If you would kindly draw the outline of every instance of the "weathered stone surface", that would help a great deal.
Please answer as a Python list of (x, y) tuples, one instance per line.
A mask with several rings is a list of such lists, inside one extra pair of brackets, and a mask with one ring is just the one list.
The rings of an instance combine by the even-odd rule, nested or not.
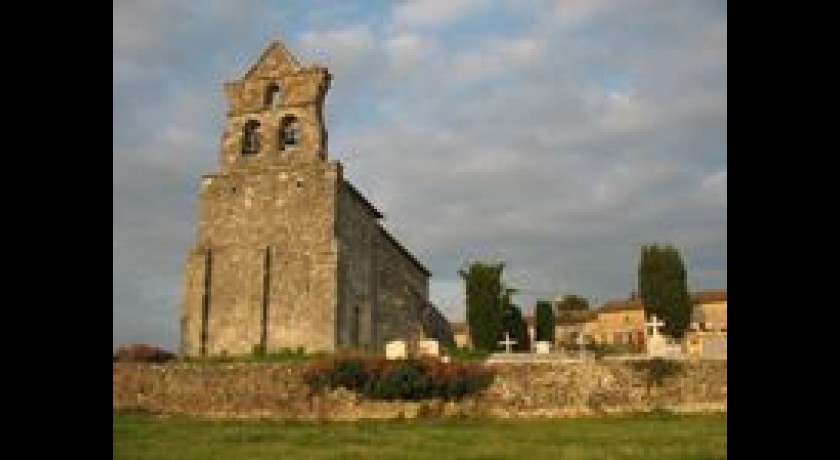
[(662, 408), (678, 412), (725, 411), (727, 406), (727, 364), (721, 361), (683, 362), (681, 373), (664, 379), (661, 386), (652, 385), (647, 375), (627, 362), (588, 362), (572, 364), (551, 363), (494, 365), (497, 375), (492, 385), (481, 393), (456, 402), (431, 401), (411, 402), (388, 402), (364, 400), (354, 393), (342, 389), (324, 394), (312, 394), (302, 379), (303, 364), (245, 363), (224, 365), (123, 363), (113, 363), (113, 405), (115, 409), (140, 408), (156, 412), (203, 417), (300, 419), (309, 420), (352, 420), (374, 418), (455, 417), (492, 417), (503, 418), (564, 417), (640, 411)]
[[(341, 163), (328, 160), (323, 105), (331, 77), (324, 67), (302, 67), (283, 45), (274, 42), (242, 78), (224, 85), (229, 107), (220, 152), (220, 172), (203, 176), (199, 192), (199, 219), (196, 243), (187, 256), (181, 321), (182, 355), (248, 354), (257, 349), (269, 351), (284, 348), (333, 351), (344, 347), (382, 350), (385, 341), (398, 337), (435, 337), (446, 334), (448, 323), (428, 301), (429, 272), (379, 225), (381, 214), (343, 177)], [(244, 150), (246, 124), (257, 123), (258, 149), (249, 153)], [(284, 142), (283, 128), (293, 117), (297, 142)], [(280, 89), (276, 100), (267, 96), (275, 85)], [(426, 327), (428, 317), (435, 317), (434, 327)]]

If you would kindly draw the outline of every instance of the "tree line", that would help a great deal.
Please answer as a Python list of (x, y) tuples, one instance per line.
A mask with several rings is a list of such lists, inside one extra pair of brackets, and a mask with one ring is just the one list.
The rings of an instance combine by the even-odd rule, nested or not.
[[(472, 261), (468, 263), (458, 272), (465, 284), (467, 323), (473, 347), (478, 350), (491, 351), (501, 349), (500, 341), (508, 334), (515, 343), (512, 348), (517, 351), (526, 351), (530, 349), (531, 338), (521, 310), (511, 299), (518, 289), (509, 285), (503, 279), (505, 262)], [(687, 284), (687, 276), (684, 264), (679, 252), (673, 245), (642, 245), (637, 273), (638, 295), (643, 302), (646, 318), (653, 314), (665, 322), (664, 333), (679, 338), (683, 336), (690, 323), (691, 305)], [(555, 342), (555, 311), (559, 313), (589, 310), (590, 306), (587, 298), (570, 293), (554, 304), (547, 300), (538, 300), (535, 307), (534, 322), (535, 340)]]

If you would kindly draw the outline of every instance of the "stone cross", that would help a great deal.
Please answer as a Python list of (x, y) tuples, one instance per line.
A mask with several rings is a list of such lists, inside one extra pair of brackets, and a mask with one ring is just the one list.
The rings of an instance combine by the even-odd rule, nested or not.
[(653, 332), (650, 334), (655, 336), (660, 334), (659, 333), (659, 327), (661, 327), (665, 325), (665, 323), (660, 320), (655, 316), (657, 315), (652, 315), (651, 318), (650, 322), (645, 323), (646, 328), (647, 327), (651, 327)]
[(499, 344), (504, 345), (506, 350), (506, 353), (511, 353), (511, 347), (512, 345), (517, 343), (517, 341), (513, 340), (511, 340), (508, 332), (505, 332), (505, 340), (499, 342)]

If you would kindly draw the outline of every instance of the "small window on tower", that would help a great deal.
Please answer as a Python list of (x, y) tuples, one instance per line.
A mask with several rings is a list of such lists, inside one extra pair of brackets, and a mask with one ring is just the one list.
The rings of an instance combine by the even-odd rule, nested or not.
[(242, 141), (242, 155), (248, 155), (258, 153), (260, 146), (260, 136), (259, 131), (260, 123), (255, 120), (250, 120), (243, 126)]
[(300, 126), (298, 120), (293, 116), (287, 116), (282, 119), (280, 127), (280, 143), (281, 150), (290, 147), (294, 147), (298, 145), (300, 140)]
[(280, 105), (281, 95), (279, 84), (273, 83), (267, 87), (265, 95), (264, 103), (265, 107), (276, 107)]

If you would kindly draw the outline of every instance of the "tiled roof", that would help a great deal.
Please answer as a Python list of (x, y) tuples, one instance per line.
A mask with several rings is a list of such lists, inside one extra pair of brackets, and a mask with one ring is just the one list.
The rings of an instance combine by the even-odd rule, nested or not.
[[(564, 311), (555, 315), (555, 325), (561, 325), (579, 323), (597, 319), (597, 312), (592, 310), (581, 310), (579, 311)], [(535, 320), (533, 315), (530, 315), (523, 318), (528, 326), (535, 326)]]
[(451, 323), (451, 328), (454, 334), (455, 333), (466, 333), (468, 328), (466, 323), (465, 322), (461, 322), (459, 323)]
[(643, 305), (641, 299), (633, 299), (629, 300), (626, 299), (622, 300), (613, 300), (605, 302), (603, 306), (597, 312), (608, 312), (643, 309)]
[(579, 310), (575, 311), (559, 311), (554, 320), (556, 324), (566, 324), (586, 322), (597, 318), (597, 311), (591, 310)]
[(701, 291), (691, 294), (691, 299), (692, 303), (703, 303), (723, 301), (727, 300), (727, 289), (720, 289), (718, 290), (711, 290)]
[[(604, 312), (643, 309), (643, 304), (641, 298), (635, 299), (617, 299), (608, 301), (597, 311)], [(725, 288), (718, 290), (713, 290), (699, 291), (694, 293), (690, 293), (690, 299), (692, 304), (714, 302), (727, 300), (727, 292)]]

